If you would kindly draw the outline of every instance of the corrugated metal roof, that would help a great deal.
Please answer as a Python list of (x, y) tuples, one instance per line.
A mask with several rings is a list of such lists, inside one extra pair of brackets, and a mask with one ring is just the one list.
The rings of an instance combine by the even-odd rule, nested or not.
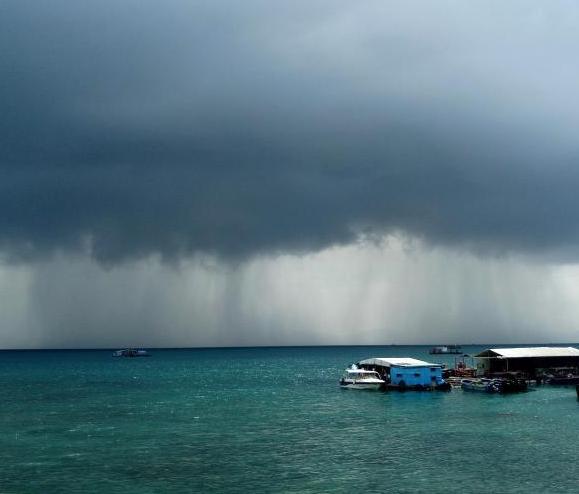
[(345, 371), (349, 374), (351, 373), (360, 374), (376, 374), (376, 372), (363, 369), (348, 369)]
[(391, 357), (380, 357), (376, 358), (371, 358), (359, 361), (359, 364), (364, 365), (378, 365), (387, 367), (394, 366), (421, 367), (440, 367), (440, 364), (435, 364), (431, 363), (408, 357), (401, 358)]
[(534, 358), (549, 357), (579, 357), (579, 349), (572, 347), (523, 347), (521, 348), (491, 348), (477, 355), (478, 356), (490, 351), (504, 358), (529, 358), (536, 357)]

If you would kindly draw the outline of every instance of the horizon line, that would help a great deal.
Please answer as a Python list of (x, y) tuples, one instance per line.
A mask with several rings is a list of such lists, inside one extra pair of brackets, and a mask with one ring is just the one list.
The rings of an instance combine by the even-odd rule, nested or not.
[(353, 347), (407, 347), (418, 346), (429, 347), (453, 345), (464, 346), (487, 346), (491, 347), (499, 345), (510, 346), (519, 346), (523, 345), (532, 346), (550, 345), (548, 346), (563, 345), (579, 345), (579, 342), (574, 342), (508, 343), (490, 343), (437, 344), (428, 343), (414, 344), (401, 343), (379, 344), (324, 344), (294, 345), (245, 345), (223, 346), (194, 346), (172, 347), (138, 346), (96, 347), (90, 347), (60, 348), (56, 347), (46, 348), (0, 348), (0, 352), (8, 352), (13, 351), (17, 352), (36, 351), (114, 351), (120, 348), (140, 348), (152, 350), (203, 350), (244, 349), (259, 348), (263, 349), (288, 348), (320, 348)]

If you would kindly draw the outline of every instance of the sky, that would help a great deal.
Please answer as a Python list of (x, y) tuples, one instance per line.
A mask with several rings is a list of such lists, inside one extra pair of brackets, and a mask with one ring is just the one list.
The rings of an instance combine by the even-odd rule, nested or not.
[(0, 348), (358, 344), (515, 343), (579, 341), (579, 162), (579, 124), (578, 5), (569, 1), (439, 1), (193, 1), (1, 1), (0, 8)]

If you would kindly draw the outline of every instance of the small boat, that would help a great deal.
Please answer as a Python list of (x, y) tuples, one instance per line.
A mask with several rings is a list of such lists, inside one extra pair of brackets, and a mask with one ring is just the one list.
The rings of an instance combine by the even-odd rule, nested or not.
[(579, 385), (579, 376), (576, 369), (572, 368), (563, 368), (561, 369), (557, 369), (551, 372), (543, 374), (543, 379), (545, 384), (554, 385)]
[(364, 369), (351, 368), (346, 370), (340, 382), (341, 388), (355, 389), (376, 390), (381, 388), (385, 385), (385, 381), (380, 378), (379, 374), (375, 371), (364, 370)]
[(527, 390), (527, 385), (526, 381), (518, 379), (519, 380), (510, 380), (499, 378), (495, 378), (491, 379), (487, 378), (479, 378), (477, 379), (462, 379), (461, 386), (463, 390), (468, 391), (502, 394), (521, 392)]
[(492, 388), (490, 387), (491, 379), (461, 379), (461, 388), (466, 391), (491, 392), (493, 392)]
[(128, 349), (123, 349), (113, 352), (112, 357), (127, 357), (131, 358), (138, 357), (148, 357), (152, 355), (149, 352), (143, 349), (139, 349), (127, 348)]
[(463, 378), (458, 376), (450, 376), (445, 379), (446, 382), (453, 388), (458, 388), (462, 386), (462, 382)]
[(436, 346), (430, 349), (429, 353), (438, 355), (439, 354), (463, 354), (462, 349), (460, 345), (445, 345), (443, 346)]
[(550, 385), (579, 385), (579, 375), (569, 375), (567, 376), (559, 376), (547, 377), (544, 382)]

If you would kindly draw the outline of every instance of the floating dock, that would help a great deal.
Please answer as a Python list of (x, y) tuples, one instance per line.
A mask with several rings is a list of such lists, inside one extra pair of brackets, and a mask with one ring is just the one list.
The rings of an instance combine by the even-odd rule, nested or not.
[(386, 383), (386, 387), (390, 389), (405, 390), (429, 390), (433, 389), (442, 390), (446, 390), (450, 389), (450, 385), (446, 383), (442, 376), (442, 364), (431, 363), (408, 357), (376, 357), (362, 360), (356, 364), (358, 367), (369, 370), (376, 371)]

